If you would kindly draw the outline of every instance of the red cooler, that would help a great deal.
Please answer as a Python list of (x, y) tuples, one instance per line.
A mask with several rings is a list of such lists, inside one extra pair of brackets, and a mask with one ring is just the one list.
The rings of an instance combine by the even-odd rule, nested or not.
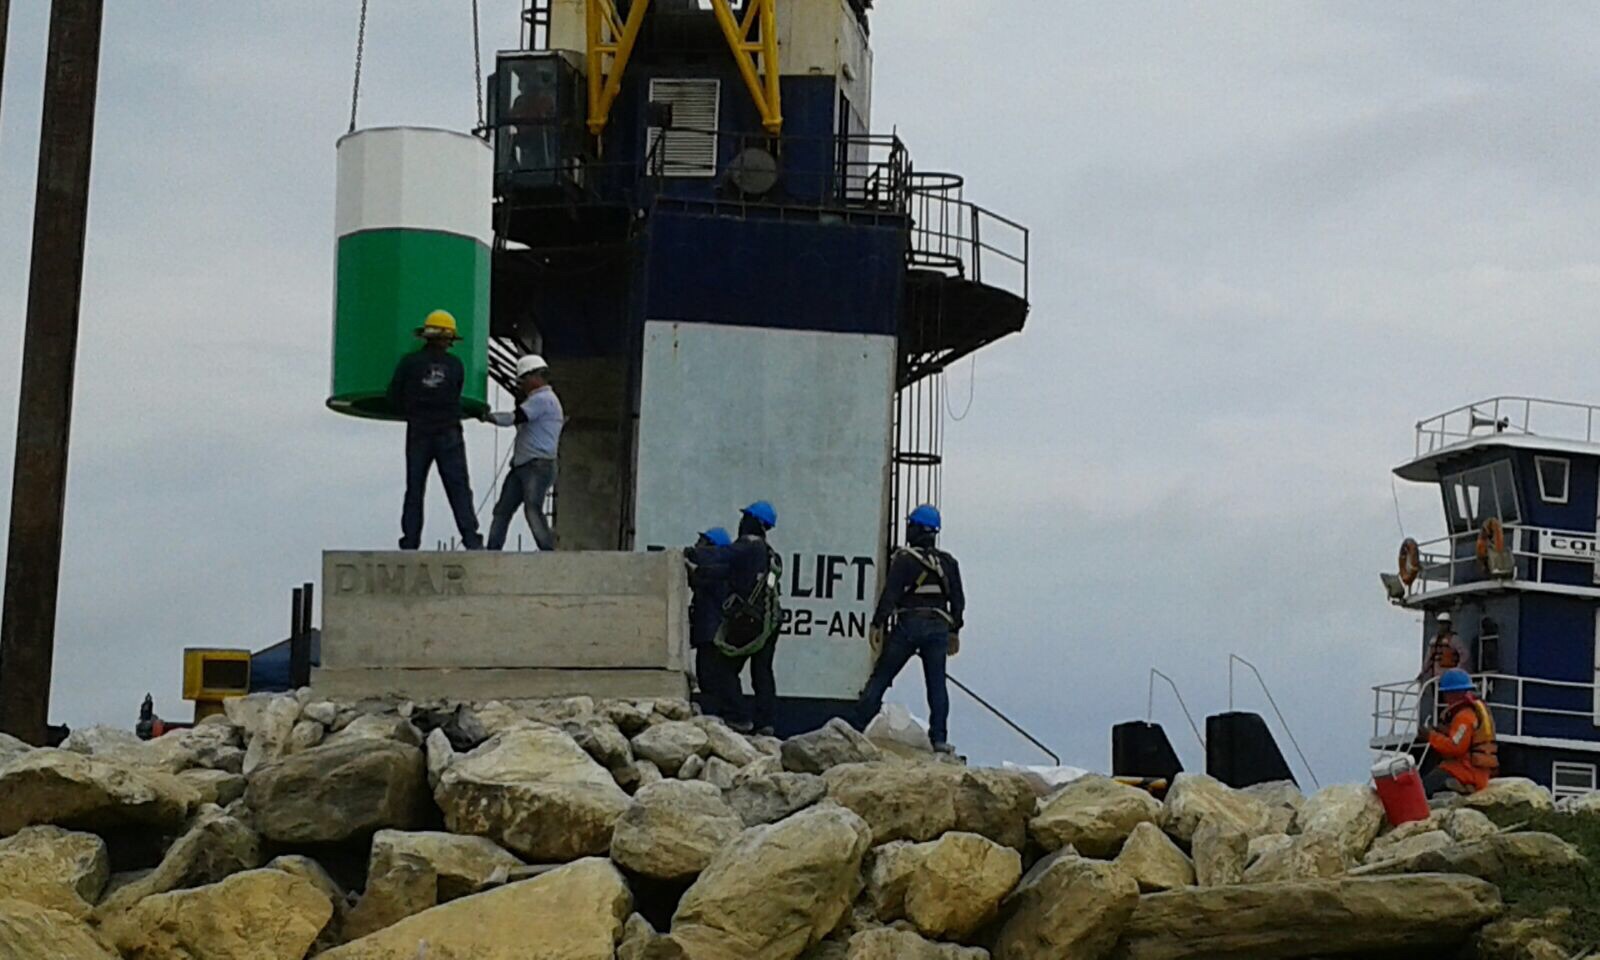
[(1429, 804), (1413, 758), (1406, 754), (1387, 754), (1374, 764), (1371, 771), (1377, 794), (1385, 809), (1387, 818), (1392, 826), (1428, 819), (1430, 812)]

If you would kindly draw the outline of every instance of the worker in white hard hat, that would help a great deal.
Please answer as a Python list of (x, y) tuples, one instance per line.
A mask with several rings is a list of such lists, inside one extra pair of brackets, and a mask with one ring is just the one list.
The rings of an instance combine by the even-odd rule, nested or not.
[(482, 548), (470, 485), (461, 419), (465, 369), (462, 360), (449, 351), (459, 339), (455, 316), (443, 309), (430, 312), (415, 333), (423, 342), (422, 348), (400, 358), (388, 388), (389, 406), (407, 422), (406, 447), (407, 470), (400, 549), (419, 549), (423, 525), (423, 506), (428, 474), (436, 464), (464, 546), (470, 550)]
[(544, 512), (545, 501), (556, 480), (558, 448), (564, 420), (562, 405), (549, 382), (549, 368), (542, 356), (530, 354), (519, 359), (516, 366), (518, 403), (513, 411), (490, 413), (486, 419), (500, 426), (517, 428), (510, 468), (494, 509), (487, 546), (491, 550), (503, 549), (514, 513), (521, 508), (537, 545), (542, 552), (555, 549), (555, 538)]

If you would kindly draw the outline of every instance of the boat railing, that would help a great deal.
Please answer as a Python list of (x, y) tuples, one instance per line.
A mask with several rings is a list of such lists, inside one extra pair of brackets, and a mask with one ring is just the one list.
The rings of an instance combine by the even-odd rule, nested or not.
[[(1513, 559), (1510, 575), (1497, 578), (1483, 568), (1476, 558), (1476, 544), (1480, 534), (1476, 530), (1443, 536), (1419, 543), (1420, 571), (1414, 582), (1407, 588), (1404, 599), (1414, 600), (1461, 585), (1499, 582), (1553, 582), (1546, 578), (1546, 564), (1550, 562), (1593, 565), (1596, 559), (1593, 549), (1597, 539), (1594, 532), (1575, 531), (1521, 524), (1506, 524), (1503, 528), (1507, 548)], [(1558, 544), (1568, 545), (1562, 550), (1551, 549)]]
[(1553, 439), (1592, 443), (1600, 441), (1600, 406), (1532, 397), (1506, 395), (1489, 398), (1464, 405), (1416, 423), (1415, 456), (1419, 457), (1470, 439), (1504, 433), (1538, 436)]
[[(1481, 697), (1490, 707), (1495, 720), (1497, 735), (1517, 737), (1535, 735), (1528, 733), (1528, 721), (1537, 718), (1579, 719), (1592, 722), (1598, 717), (1594, 708), (1596, 684), (1517, 676), (1495, 672), (1474, 674), (1474, 680)], [(1374, 698), (1372, 748), (1377, 749), (1404, 749), (1415, 741), (1422, 713), (1426, 710), (1435, 724), (1440, 720), (1444, 704), (1437, 694), (1437, 677), (1374, 685)], [(1572, 696), (1576, 691), (1586, 694), (1589, 708), (1580, 710), (1535, 702)]]

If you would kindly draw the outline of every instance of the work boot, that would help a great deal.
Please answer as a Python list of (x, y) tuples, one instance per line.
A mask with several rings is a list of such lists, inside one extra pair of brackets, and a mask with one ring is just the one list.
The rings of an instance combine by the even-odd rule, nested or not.
[(750, 722), (746, 721), (732, 721), (727, 724), (730, 729), (742, 735), (750, 735), (754, 729), (754, 725)]
[(931, 744), (934, 752), (939, 754), (954, 755), (955, 751), (954, 747), (948, 742), (939, 742)]

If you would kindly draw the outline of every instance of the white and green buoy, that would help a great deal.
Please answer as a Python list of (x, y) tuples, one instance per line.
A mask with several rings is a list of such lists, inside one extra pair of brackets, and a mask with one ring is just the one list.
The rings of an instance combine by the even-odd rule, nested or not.
[(461, 339), (453, 349), (466, 367), (463, 408), (469, 417), (487, 409), (487, 390), (492, 224), (493, 159), (490, 146), (475, 136), (447, 130), (411, 127), (384, 127), (355, 131), (340, 139), (337, 146), (336, 259), (332, 383), (328, 406), (338, 412), (370, 418), (396, 418), (385, 400), (389, 379), (400, 356), (419, 347), (415, 332), (429, 313), (443, 308), (454, 316)]

